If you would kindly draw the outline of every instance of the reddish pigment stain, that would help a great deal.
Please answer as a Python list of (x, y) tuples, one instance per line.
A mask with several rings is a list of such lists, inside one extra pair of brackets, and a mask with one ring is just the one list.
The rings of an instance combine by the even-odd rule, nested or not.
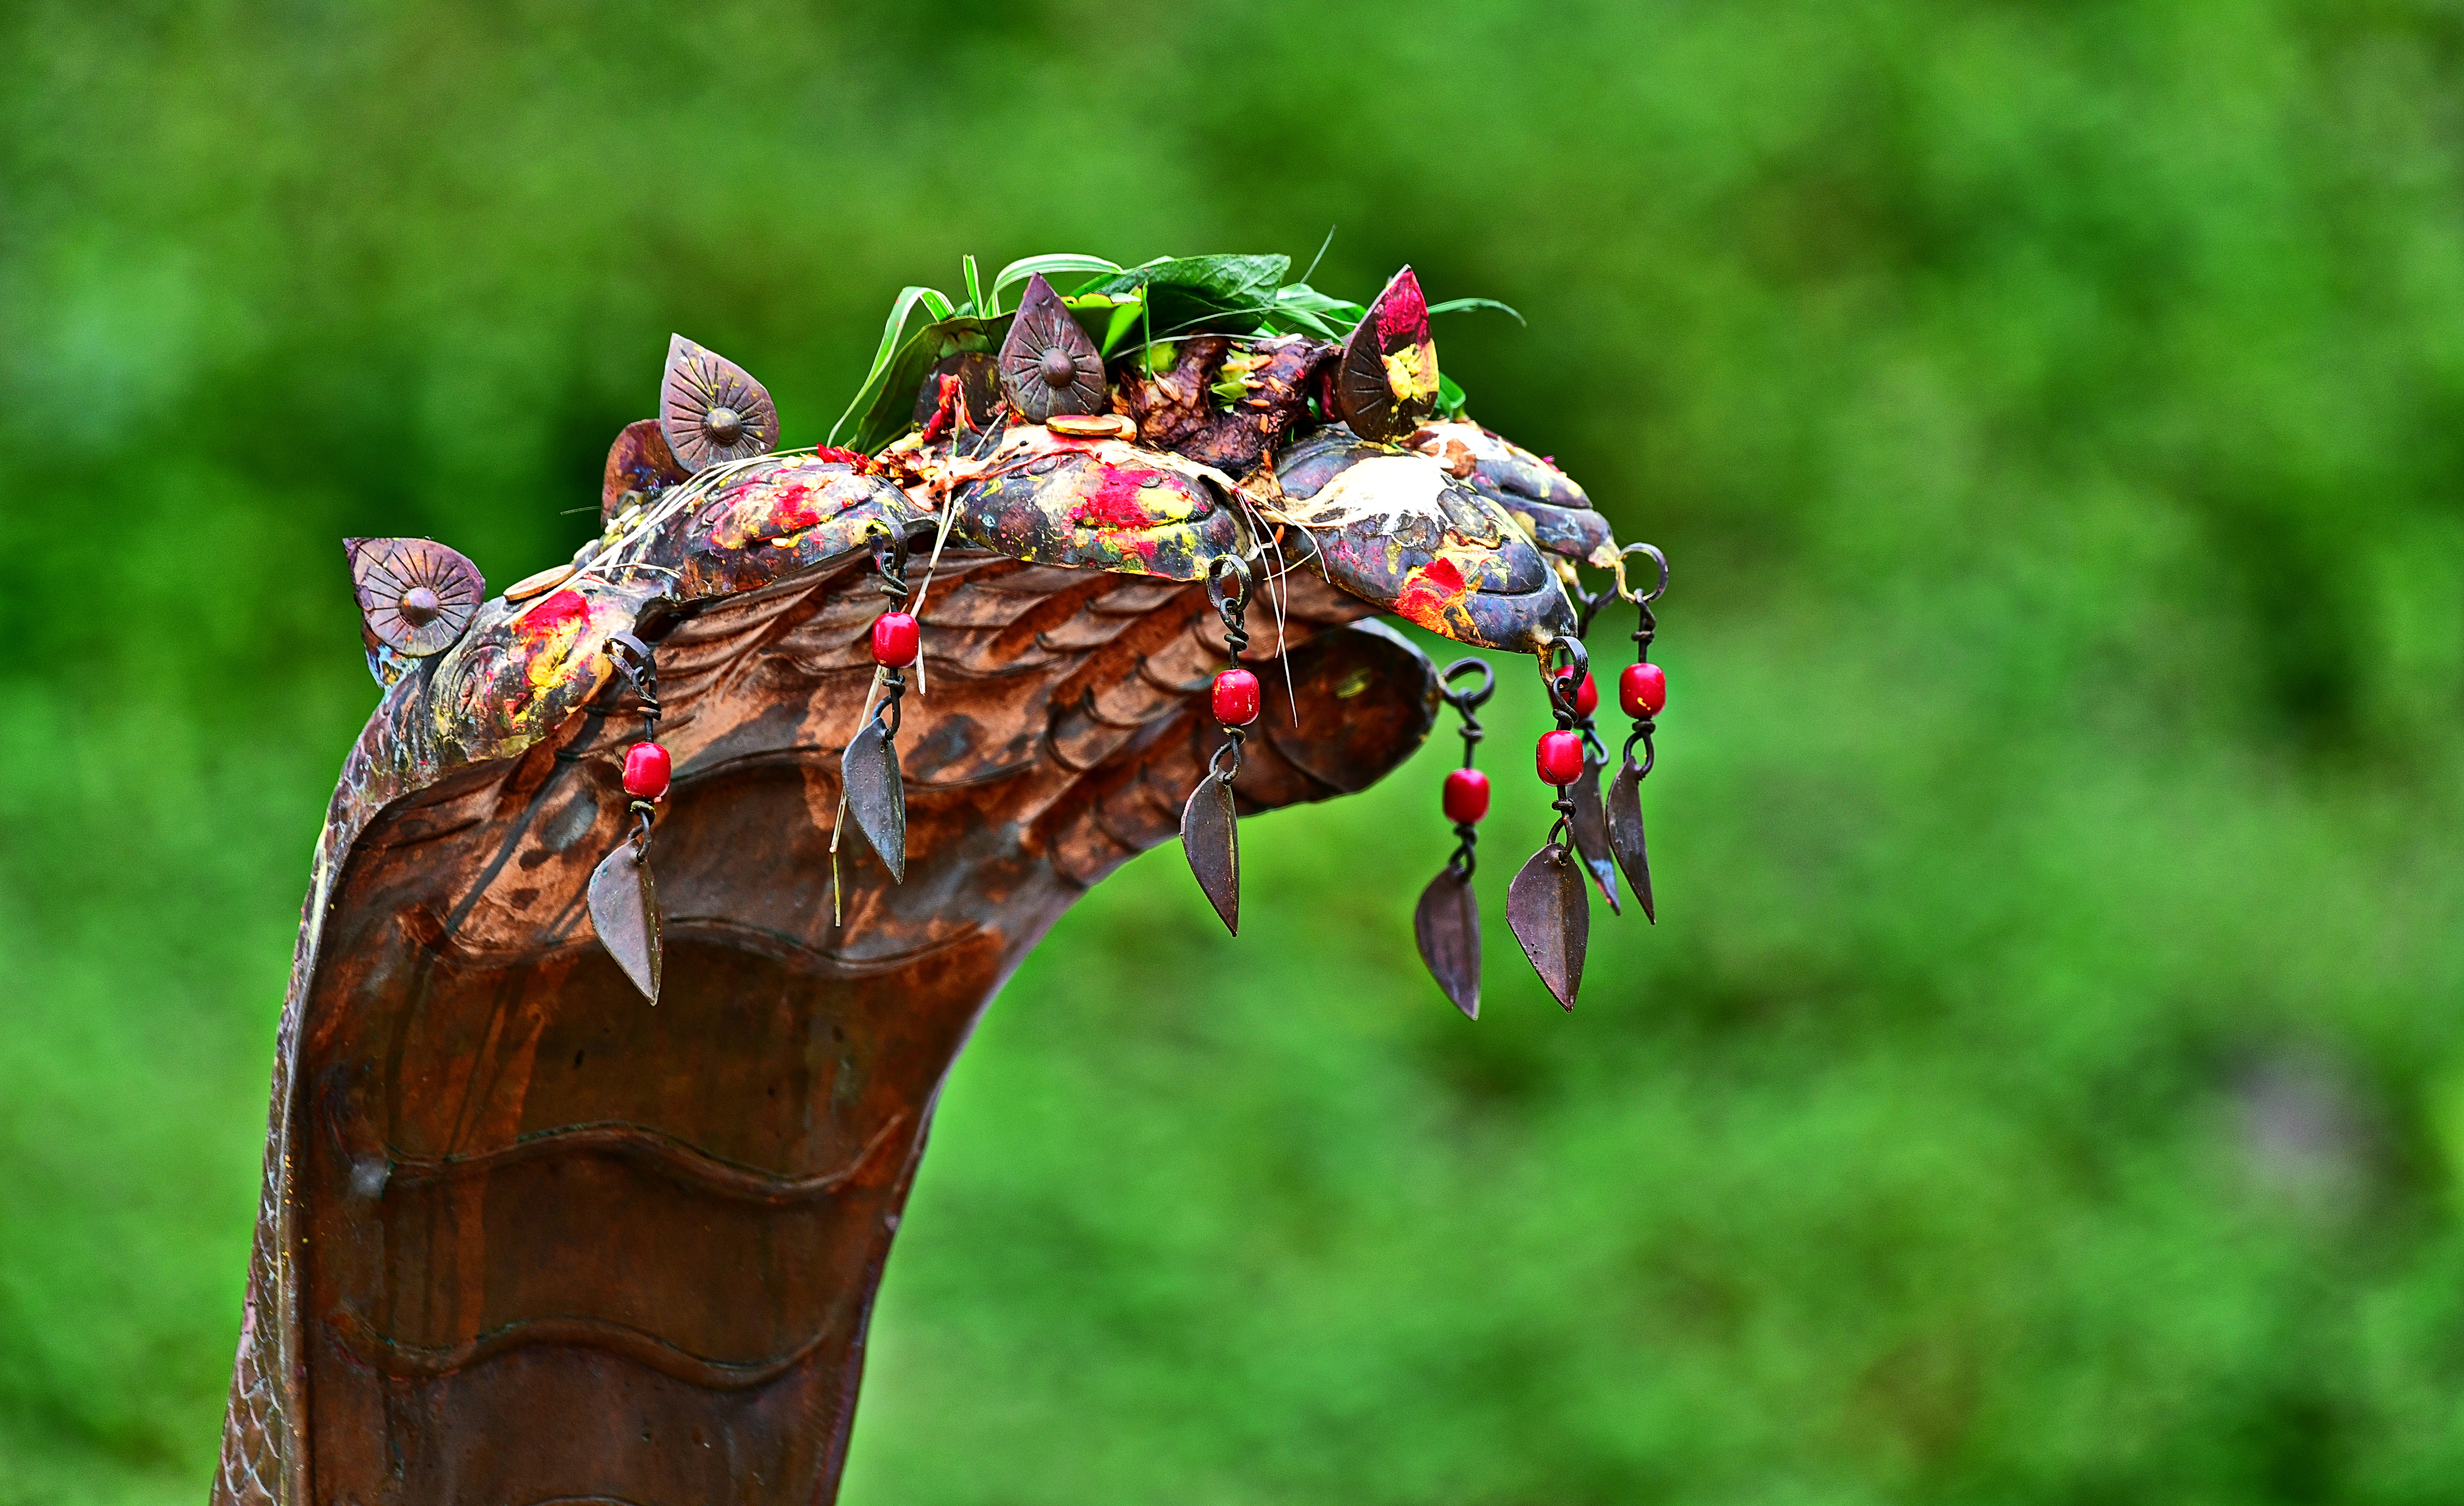
[(1426, 324), (1428, 316), (1424, 297), (1415, 275), (1407, 270), (1400, 277), (1391, 294), (1382, 303), (1378, 312), (1378, 329), (1381, 344), (1392, 345), (1400, 338), (1414, 338)]
[(1411, 574), (1397, 599), (1395, 610), (1409, 621), (1435, 629), (1442, 622), (1445, 609), (1460, 602), (1468, 586), (1455, 561), (1441, 557)]
[(769, 504), (763, 533), (765, 536), (776, 536), (816, 525), (824, 520), (824, 513), (812, 504), (817, 488), (808, 483), (791, 482), (781, 487)]
[(589, 622), (589, 608), (583, 597), (572, 590), (560, 590), (524, 614), (517, 625), (517, 631), (522, 639), (534, 642), (545, 642)]
[(1159, 474), (1146, 469), (1107, 469), (1101, 483), (1090, 497), (1071, 508), (1070, 521), (1116, 529), (1140, 529), (1154, 526), (1155, 520), (1143, 507), (1141, 494), (1145, 478)]

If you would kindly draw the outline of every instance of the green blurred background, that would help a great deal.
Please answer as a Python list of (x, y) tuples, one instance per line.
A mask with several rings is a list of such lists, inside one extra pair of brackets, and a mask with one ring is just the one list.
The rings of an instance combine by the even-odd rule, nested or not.
[[(859, 5), (12, 4), (0, 16), (0, 1503), (201, 1500), (238, 1320), (273, 1034), (312, 841), (341, 756), (371, 705), (339, 537), (433, 533), (506, 582), (586, 535), (606, 442), (650, 405), (671, 328), (730, 353), (772, 386), (793, 445), (818, 441), (860, 377), (895, 288), (1036, 251), (1311, 251), (1336, 227), (1317, 286), (1361, 297), (1408, 259), (1436, 298), (1485, 294), (1526, 313), (1441, 321), (1440, 351), (1483, 421), (1557, 458), (1678, 568), (1662, 619), (1674, 691), (1650, 794), (1662, 924), (1601, 920), (1580, 1013), (1550, 1005), (1491, 912), (1486, 1017), (1464, 1023), (1418, 969), (1408, 906), (1448, 846), (1434, 800), (1450, 738), (1367, 796), (1251, 825), (1248, 935), (1222, 937), (1171, 848), (1137, 862), (1069, 915), (999, 1002), (955, 1076), (884, 1292), (845, 1497), (850, 1502), (2453, 1501), (2464, 1497), (2464, 884), (2454, 861), (2464, 770), (2464, 11), (2442, 3), (1937, 5), (1919, 0)], [(1530, 676), (1507, 676), (1487, 897), (1545, 818), (1516, 748), (1542, 723)]]

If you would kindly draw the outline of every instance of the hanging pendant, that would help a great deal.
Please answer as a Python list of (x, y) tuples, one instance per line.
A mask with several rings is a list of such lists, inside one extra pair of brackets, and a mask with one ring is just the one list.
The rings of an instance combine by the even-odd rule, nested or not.
[(1561, 1006), (1572, 1011), (1578, 993), (1588, 941), (1589, 911), (1584, 874), (1578, 858), (1560, 841), (1551, 840), (1535, 854), (1510, 883), (1507, 900), (1507, 922), (1529, 961)]
[(1628, 757), (1612, 782), (1605, 803), (1605, 821), (1607, 837), (1617, 862), (1631, 884), (1639, 905), (1648, 920), (1656, 925), (1656, 914), (1639, 792), (1643, 771)]
[(1621, 913), (1616, 862), (1600, 789), (1600, 764), (1587, 759), (1581, 775), (1570, 788), (1574, 809), (1569, 833), (1577, 854), (1615, 916)]
[(1199, 784), (1185, 805), (1181, 825), (1181, 837), (1188, 862), (1202, 890), (1231, 933), (1238, 935), (1240, 898), (1239, 852), (1236, 812), (1230, 783), (1222, 773), (1212, 772)]
[(645, 841), (637, 838), (623, 841), (595, 867), (586, 888), (587, 908), (601, 941), (628, 978), (655, 1007), (658, 1001), (662, 966), (658, 906)]
[(848, 813), (896, 883), (903, 883), (907, 852), (907, 826), (902, 774), (893, 738), (881, 716), (875, 715), (850, 742), (842, 757), (842, 776)]
[[(1477, 868), (1478, 827), (1490, 806), (1489, 779), (1472, 764), (1477, 747), (1485, 734), (1476, 713), (1494, 692), (1495, 675), (1485, 661), (1473, 657), (1449, 664), (1441, 678), (1439, 696), (1458, 712), (1463, 748), (1463, 764), (1448, 772), (1441, 787), (1441, 807), (1458, 840), (1442, 871), (1425, 887), (1415, 909), (1414, 931), (1419, 955), (1447, 998), (1469, 1019), (1478, 1019), (1482, 975), (1481, 922), (1473, 881)], [(1477, 686), (1460, 689), (1454, 684), (1468, 674), (1480, 677)]]
[(1209, 769), (1185, 804), (1180, 827), (1185, 855), (1202, 890), (1229, 930), (1237, 937), (1240, 906), (1240, 872), (1236, 808), (1232, 786), (1241, 773), (1245, 729), (1257, 721), (1263, 707), (1263, 687), (1253, 672), (1242, 666), (1241, 657), (1248, 643), (1244, 618), (1252, 586), (1248, 567), (1236, 556), (1221, 556), (1210, 563), (1207, 590), (1224, 628), (1232, 666), (1218, 674), (1210, 687), (1209, 710), (1227, 737), (1209, 761)]
[(1451, 862), (1424, 888), (1416, 907), (1413, 925), (1419, 955), (1443, 993), (1468, 1019), (1479, 1018), (1482, 962), (1481, 923), (1475, 891), (1469, 875)]

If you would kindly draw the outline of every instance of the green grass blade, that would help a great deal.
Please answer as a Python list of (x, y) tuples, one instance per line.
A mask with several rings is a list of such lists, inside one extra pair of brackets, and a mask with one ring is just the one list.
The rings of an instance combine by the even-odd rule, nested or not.
[(1528, 327), (1528, 321), (1515, 308), (1498, 300), (1477, 297), (1463, 297), (1427, 306), (1427, 313), (1432, 316), (1446, 313), (1486, 309), (1502, 312), (1513, 317), (1518, 323)]
[(912, 285), (904, 288), (893, 302), (877, 353), (865, 379), (840, 419), (834, 424), (825, 442), (833, 445), (845, 425), (869, 403), (893, 359), (908, 317), (920, 302), (936, 320), (950, 317), (956, 310), (947, 296), (933, 288)]

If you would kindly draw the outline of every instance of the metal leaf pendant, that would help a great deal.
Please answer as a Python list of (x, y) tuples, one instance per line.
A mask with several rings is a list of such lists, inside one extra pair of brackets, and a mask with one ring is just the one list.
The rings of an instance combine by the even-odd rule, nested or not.
[(1420, 957), (1444, 993), (1467, 1018), (1477, 1020), (1479, 1012), (1482, 956), (1480, 915), (1472, 883), (1451, 862), (1426, 886), (1416, 906), (1414, 928)]
[(1574, 811), (1570, 825), (1573, 845), (1615, 916), (1621, 913), (1617, 872), (1600, 789), (1599, 765), (1587, 759), (1582, 774), (1570, 790)]
[(618, 845), (594, 870), (586, 887), (587, 907), (600, 939), (631, 981), (654, 1006), (660, 990), (662, 960), (657, 902), (649, 865), (636, 855), (634, 842), (628, 839)]
[(1029, 422), (1041, 424), (1053, 415), (1091, 414), (1103, 411), (1108, 404), (1103, 359), (1061, 298), (1039, 273), (1030, 276), (997, 360), (1001, 390), (1012, 406)]
[(1648, 921), (1657, 924), (1643, 824), (1639, 799), (1640, 770), (1628, 758), (1612, 783), (1605, 804), (1606, 832), (1617, 862), (1623, 870)]
[(1508, 925), (1540, 977), (1563, 1008), (1573, 1010), (1578, 993), (1588, 941), (1589, 910), (1582, 863), (1566, 846), (1551, 841), (1531, 858), (1509, 884), (1507, 910)]
[(1239, 858), (1236, 812), (1231, 789), (1219, 774), (1210, 773), (1198, 786), (1185, 805), (1180, 831), (1187, 860), (1200, 886), (1229, 930), (1237, 936), (1240, 905)]
[(661, 394), (660, 427), (673, 460), (691, 474), (717, 464), (768, 453), (777, 445), (781, 424), (768, 391), (740, 366), (677, 335), (672, 335)]
[(869, 720), (844, 752), (842, 775), (848, 812), (895, 882), (903, 883), (907, 839), (903, 780), (895, 746), (881, 720)]

